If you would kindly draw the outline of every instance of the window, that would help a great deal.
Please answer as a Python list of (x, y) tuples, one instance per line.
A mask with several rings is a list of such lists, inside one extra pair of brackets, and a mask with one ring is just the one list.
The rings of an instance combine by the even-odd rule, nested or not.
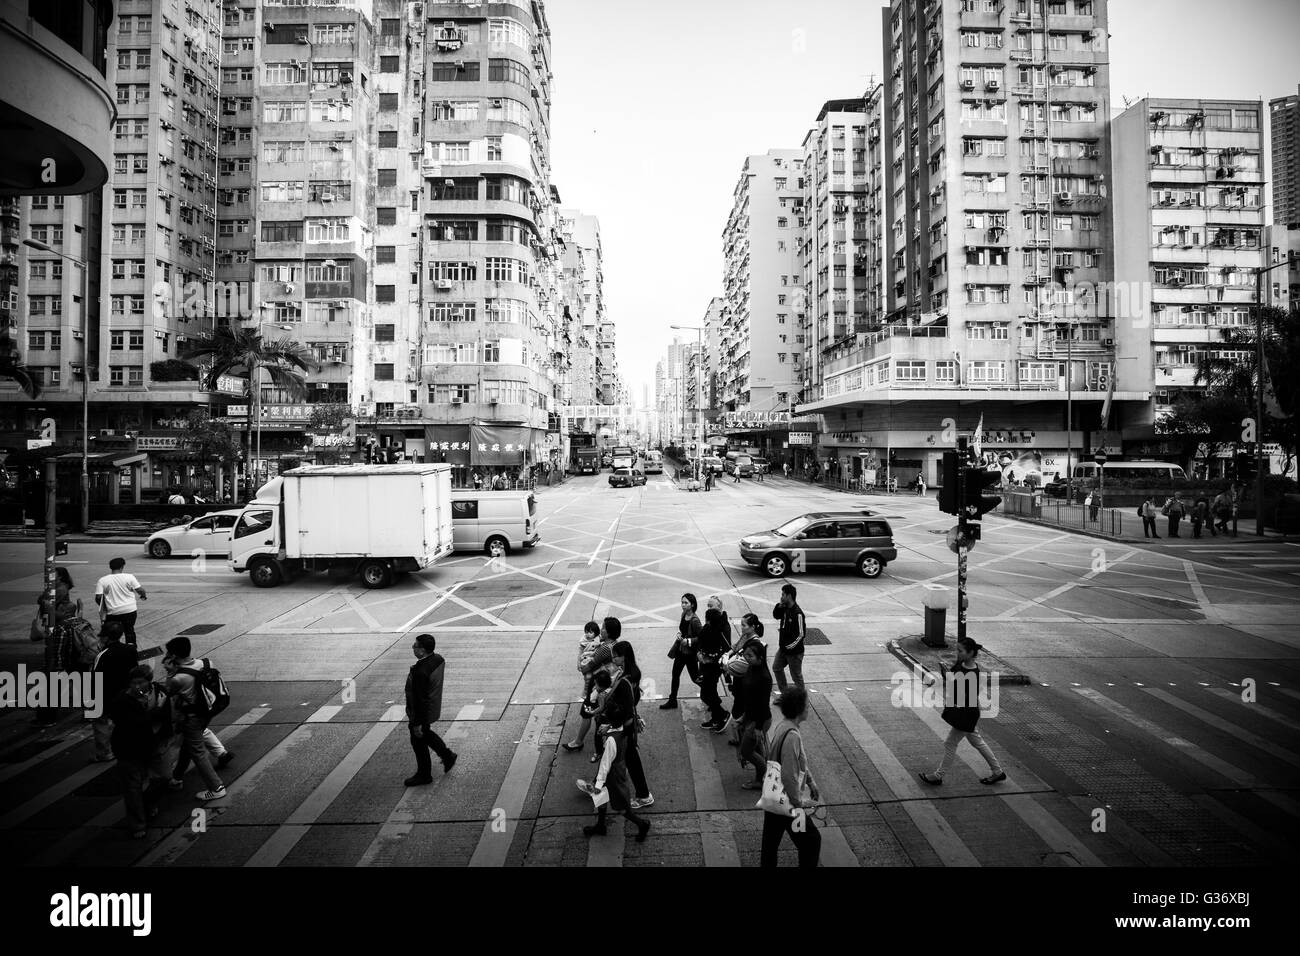
[[(302, 122), (306, 120), (307, 116), (306, 104), (302, 102), (277, 102), (273, 101), (263, 103), (263, 121), (268, 123), (287, 122)], [(313, 103), (313, 112), (319, 104)]]
[[(308, 282), (350, 282), (351, 276), (351, 262), (331, 260), (309, 260), (306, 265), (306, 277)], [(297, 265), (292, 268), (297, 272)]]
[(483, 356), (482, 361), (486, 364), (495, 364), (501, 362), (501, 350), (500, 341), (485, 341), (483, 345)]
[(447, 61), (430, 63), (429, 68), (429, 82), (478, 82), (480, 78), (480, 63), (476, 61)]
[(279, 202), (302, 201), (304, 185), (301, 181), (289, 182), (273, 182), (263, 183), (261, 187), (261, 200), (267, 202)]
[(396, 55), (382, 55), (380, 58), (380, 73), (398, 73), (400, 70), (400, 57)]
[(477, 263), (465, 261), (435, 261), (430, 264), (429, 275), (430, 281), (473, 281), (477, 279)]
[(350, 23), (340, 24), (318, 23), (314, 25), (313, 43), (322, 45), (352, 43), (355, 39), (355, 25)]
[(994, 383), (1006, 382), (1006, 363), (999, 361), (976, 361), (968, 363), (968, 380), (973, 383), (979, 382)]
[(489, 136), (486, 138), (487, 150), (487, 161), (501, 161), (503, 157), (502, 137), (498, 136)]
[(512, 19), (490, 19), (488, 23), (489, 35), (489, 42), (494, 48), (507, 43), (521, 47), (526, 50), (531, 48), (532, 42), (532, 37), (529, 31), (520, 23)]
[(273, 513), (270, 509), (262, 511), (246, 511), (238, 517), (237, 523), (232, 533), (232, 538), (240, 538), (266, 532), (272, 527)]
[(285, 62), (265, 63), (264, 72), (264, 82), (269, 85), (286, 85), (306, 82), (307, 76), (305, 69), (301, 65)]
[(395, 290), (395, 285), (376, 285), (375, 290), (376, 302), (381, 303), (391, 303), (396, 301)]
[(376, 264), (389, 263), (394, 263), (396, 260), (396, 246), (375, 246)]
[(301, 221), (286, 221), (284, 222), (263, 222), (261, 226), (260, 239), (264, 242), (301, 242), (303, 237), (303, 225)]
[(395, 324), (375, 324), (375, 342), (391, 342), (395, 341)]
[(898, 361), (895, 367), (895, 377), (897, 381), (925, 381), (926, 375), (926, 363), (922, 361)]
[(489, 59), (489, 74), (488, 78), (490, 82), (511, 82), (531, 89), (531, 70), (523, 64), (511, 59), (494, 59)]
[(353, 115), (353, 110), (351, 102), (331, 101), (311, 101), (310, 118), (312, 122), (351, 122)]
[(429, 320), (433, 322), (475, 322), (477, 318), (477, 304), (472, 302), (439, 302), (434, 303), (430, 308)]
[(377, 170), (377, 185), (380, 187), (392, 187), (397, 185), (397, 170), (394, 168), (382, 168)]
[(308, 220), (306, 242), (339, 242), (348, 240), (350, 233), (350, 224), (348, 219), (340, 218), (328, 218), (330, 219)]
[(396, 225), (396, 207), (376, 207), (376, 224), (381, 226), (392, 225)]
[(378, 147), (382, 149), (385, 148), (398, 148), (398, 132), (395, 130), (382, 130), (378, 132)]

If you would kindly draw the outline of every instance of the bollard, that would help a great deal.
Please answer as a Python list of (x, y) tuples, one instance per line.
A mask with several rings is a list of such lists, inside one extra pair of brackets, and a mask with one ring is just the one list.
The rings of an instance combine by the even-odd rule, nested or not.
[(946, 627), (946, 613), (949, 601), (949, 589), (940, 585), (928, 585), (923, 599), (925, 627), (923, 641), (929, 647), (946, 647), (945, 631)]

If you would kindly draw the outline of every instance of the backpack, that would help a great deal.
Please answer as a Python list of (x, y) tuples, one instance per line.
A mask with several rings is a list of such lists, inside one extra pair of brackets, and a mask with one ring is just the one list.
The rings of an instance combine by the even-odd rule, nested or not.
[(93, 626), (82, 617), (73, 617), (64, 622), (59, 659), (63, 661), (63, 671), (70, 673), (92, 670), (99, 654), (103, 648)]
[(209, 720), (225, 710), (230, 702), (230, 694), (221, 676), (220, 671), (211, 665), (210, 659), (201, 659), (202, 669), (181, 668), (177, 671), (189, 674), (195, 678), (194, 703), (191, 712), (202, 716)]
[(1143, 505), (1138, 505), (1136, 512), (1139, 517), (1144, 517), (1144, 510)]

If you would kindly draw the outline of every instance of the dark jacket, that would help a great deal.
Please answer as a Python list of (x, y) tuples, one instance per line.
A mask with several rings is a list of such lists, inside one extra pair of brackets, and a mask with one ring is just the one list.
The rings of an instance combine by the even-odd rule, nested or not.
[(405, 686), (406, 712), (409, 726), (427, 727), (441, 719), (442, 696), (445, 671), (445, 660), (434, 652), (416, 662), (410, 669)]
[[(943, 720), (956, 729), (966, 732), (974, 731), (980, 715), (978, 700), (978, 665), (968, 667), (958, 664), (946, 671), (943, 682), (945, 706), (941, 714)], [(949, 680), (950, 675), (956, 677), (956, 684)], [(973, 678), (965, 677), (966, 674), (977, 675)]]
[(112, 700), (129, 687), (129, 671), (138, 664), (138, 654), (135, 645), (127, 644), (119, 640), (108, 644), (96, 659), (94, 671), (104, 674), (104, 687), (103, 691), (106, 700)]
[(689, 656), (693, 656), (699, 645), (693, 645), (685, 649), (680, 646), (683, 639), (695, 641), (700, 637), (702, 626), (698, 615), (692, 616), (689, 624), (684, 613), (679, 621), (678, 652), (684, 652)]
[(111, 700), (108, 711), (113, 723), (111, 746), (114, 753), (120, 760), (148, 760), (156, 756), (166, 747), (171, 735), (172, 718), (170, 700), (160, 684), (154, 683), (145, 699), (138, 698), (123, 690)]
[(613, 728), (634, 731), (634, 719), (636, 712), (636, 705), (640, 695), (639, 683), (635, 678), (639, 675), (621, 675), (612, 687), (604, 709), (598, 719), (599, 724), (606, 724)]
[(762, 727), (772, 718), (770, 703), (773, 682), (773, 678), (769, 667), (764, 663), (756, 667), (752, 666), (734, 682), (733, 691), (735, 702), (733, 709), (733, 716), (737, 722), (753, 722)]
[(780, 648), (788, 653), (802, 653), (805, 649), (805, 642), (800, 637), (806, 634), (806, 617), (797, 602), (786, 608), (779, 601), (774, 608), (773, 617), (779, 622), (778, 643)]
[(730, 648), (729, 634), (724, 630), (725, 615), (709, 609), (706, 613), (706, 622), (700, 632), (699, 642), (696, 647), (697, 652), (705, 656), (706, 662), (716, 664), (721, 655)]

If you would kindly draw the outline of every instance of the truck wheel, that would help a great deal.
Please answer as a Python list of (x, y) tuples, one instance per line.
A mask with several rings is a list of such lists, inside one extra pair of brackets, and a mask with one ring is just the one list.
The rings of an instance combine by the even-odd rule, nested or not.
[(494, 558), (507, 556), (509, 549), (508, 542), (503, 538), (499, 536), (493, 536), (486, 541), (485, 548), (485, 552), (490, 556)]
[(393, 574), (388, 565), (381, 561), (375, 560), (366, 560), (361, 566), (358, 572), (363, 583), (367, 588), (376, 589), (386, 588), (392, 584)]
[(769, 576), (775, 578), (784, 576), (788, 569), (788, 562), (784, 555), (778, 553), (774, 553), (767, 556), (762, 563), (762, 567), (765, 573)]
[(152, 542), (149, 547), (149, 553), (152, 558), (167, 558), (171, 553), (171, 546), (164, 540), (159, 539)]
[(879, 577), (883, 570), (884, 564), (879, 557), (873, 554), (868, 554), (858, 558), (857, 567), (859, 571), (864, 577), (871, 578)]
[(252, 563), (249, 568), (250, 577), (256, 587), (267, 588), (278, 586), (283, 581), (283, 573), (275, 561), (268, 559), (264, 559)]

